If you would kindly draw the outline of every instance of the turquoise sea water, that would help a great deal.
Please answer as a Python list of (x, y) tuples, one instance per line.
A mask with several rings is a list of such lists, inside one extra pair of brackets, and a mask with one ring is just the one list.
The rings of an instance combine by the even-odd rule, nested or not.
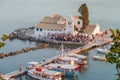
[[(89, 12), (90, 24), (93, 24), (98, 23), (100, 26), (102, 30), (112, 28), (114, 29), (119, 28), (120, 30), (120, 14), (119, 16), (120, 10), (120, 1), (118, 0), (112, 1), (114, 0), (64, 0), (66, 1), (60, 0), (0, 0), (0, 37), (3, 33), (7, 33), (8, 34), (15, 30), (15, 29), (24, 27), (28, 27), (32, 26), (36, 24), (45, 16), (50, 16), (56, 13), (59, 14), (63, 15), (61, 16), (74, 15), (79, 15), (77, 12), (78, 8), (81, 4), (86, 3), (88, 6)], [(57, 51), (56, 48), (47, 48), (38, 50), (34, 51), (31, 51), (27, 53), (15, 56), (2, 59), (0, 59), (0, 72), (2, 72), (4, 74), (12, 71), (18, 69), (19, 65), (19, 64), (26, 65), (27, 62), (32, 61), (41, 61), (43, 56), (44, 56), (47, 58), (51, 57), (55, 55)], [(94, 49), (87, 52), (89, 57), (88, 67), (87, 69), (82, 71), (78, 77), (78, 80), (112, 80), (115, 78), (114, 74), (116, 73), (114, 65), (109, 64), (105, 62), (99, 61), (95, 61), (91, 59), (91, 56), (94, 55), (98, 55), (95, 49)], [(36, 43), (34, 43), (24, 42), (19, 40), (15, 40), (11, 42), (9, 41), (7, 41), (6, 45), (4, 48), (0, 49), (0, 52), (7, 52), (14, 51), (27, 47), (31, 46), (31, 47), (36, 45)], [(35, 79), (29, 78), (25, 79), (26, 76), (21, 77), (23, 78), (19, 78), (16, 80), (33, 80)], [(68, 78), (65, 80), (74, 80), (69, 78)]]

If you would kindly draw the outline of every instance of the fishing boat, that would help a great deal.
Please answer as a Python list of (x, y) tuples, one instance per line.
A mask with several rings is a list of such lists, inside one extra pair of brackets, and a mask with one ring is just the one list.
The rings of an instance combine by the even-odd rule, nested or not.
[(87, 56), (77, 54), (73, 53), (68, 53), (70, 54), (66, 54), (67, 56), (77, 58), (83, 60), (87, 60)]
[(96, 49), (98, 53), (106, 54), (110, 52), (111, 51), (105, 48), (98, 48)]
[(62, 56), (58, 58), (59, 60), (70, 63), (72, 61), (74, 61), (74, 63), (79, 65), (82, 64), (87, 64), (87, 60), (83, 60), (78, 58), (66, 56), (67, 55), (63, 56)]
[(47, 65), (47, 68), (51, 70), (58, 71), (63, 73), (65, 77), (70, 77), (77, 76), (78, 72), (77, 70), (81, 68), (81, 66), (76, 66), (69, 64), (65, 64), (55, 63), (51, 63)]
[(44, 80), (50, 80), (48, 79), (53, 80), (62, 80), (62, 78), (63, 74), (61, 72), (49, 70), (42, 66), (38, 64), (39, 65), (34, 66), (30, 66), (28, 70), (27, 71), (27, 75), (30, 75), (28, 76), (35, 78), (33, 79)]
[(105, 56), (97, 56), (95, 55), (91, 57), (95, 60), (107, 61), (106, 60)]
[(74, 53), (70, 53), (70, 54), (65, 55), (71, 58), (74, 57), (72, 58), (77, 58), (78, 59), (77, 63), (82, 64), (87, 64), (88, 63), (87, 58), (88, 60), (88, 57), (83, 55), (79, 55)]

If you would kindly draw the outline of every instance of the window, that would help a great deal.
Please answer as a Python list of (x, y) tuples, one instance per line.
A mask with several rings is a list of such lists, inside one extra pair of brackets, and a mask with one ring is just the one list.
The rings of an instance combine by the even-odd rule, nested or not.
[(61, 31), (61, 29), (58, 30)]
[(80, 21), (78, 21), (79, 26), (80, 25)]
[(42, 28), (40, 28), (40, 31), (42, 31)]
[(71, 25), (72, 23), (73, 22), (68, 22), (68, 25)]
[(37, 31), (40, 29), (36, 28), (36, 32)]

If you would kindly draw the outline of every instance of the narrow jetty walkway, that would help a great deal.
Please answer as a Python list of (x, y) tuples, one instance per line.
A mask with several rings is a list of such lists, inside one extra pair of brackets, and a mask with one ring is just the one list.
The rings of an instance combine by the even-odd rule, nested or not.
[(22, 68), (21, 72), (20, 70), (17, 70), (6, 74), (2, 76), (7, 80), (15, 80), (15, 77), (17, 77), (25, 74), (26, 70), (25, 68)]

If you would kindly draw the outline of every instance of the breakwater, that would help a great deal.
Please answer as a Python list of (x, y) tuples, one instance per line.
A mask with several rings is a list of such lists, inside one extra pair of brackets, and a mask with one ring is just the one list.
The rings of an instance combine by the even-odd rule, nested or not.
[[(16, 30), (10, 34), (9, 33), (9, 38), (10, 40), (17, 39), (26, 41), (26, 40), (35, 42), (39, 39), (35, 38), (37, 37), (29, 36), (34, 33), (34, 28), (32, 27), (28, 27), (30, 28), (21, 28)], [(28, 36), (28, 34), (29, 34), (29, 35)]]
[(37, 49), (42, 49), (49, 46), (49, 44), (40, 44), (35, 47), (33, 47), (29, 48), (31, 47), (24, 48), (20, 50), (18, 50), (14, 52), (2, 53), (0, 53), (0, 58), (9, 57), (10, 56), (14, 56), (20, 54), (26, 53), (30, 51), (33, 51)]

